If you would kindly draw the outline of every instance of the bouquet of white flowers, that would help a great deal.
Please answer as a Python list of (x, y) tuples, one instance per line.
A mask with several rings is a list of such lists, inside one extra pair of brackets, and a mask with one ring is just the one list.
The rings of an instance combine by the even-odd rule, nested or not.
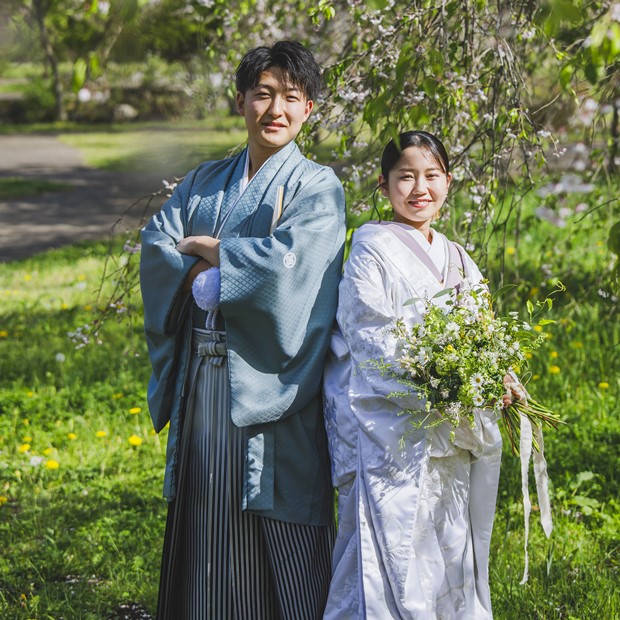
[[(537, 427), (546, 424), (555, 428), (560, 421), (558, 416), (543, 405), (528, 397), (515, 399), (507, 408), (503, 407), (503, 397), (510, 386), (518, 395), (525, 396), (525, 392), (513, 373), (525, 370), (529, 354), (539, 347), (545, 337), (531, 329), (533, 306), (528, 300), (529, 321), (519, 320), (518, 313), (512, 311), (507, 318), (496, 318), (493, 313), (491, 296), (485, 285), (472, 283), (465, 278), (458, 291), (447, 289), (424, 301), (425, 307), (424, 322), (410, 327), (399, 320), (394, 330), (402, 349), (399, 359), (400, 371), (391, 370), (408, 389), (426, 401), (427, 417), (420, 422), (417, 416), (415, 426), (440, 424), (446, 421), (456, 428), (464, 420), (473, 425), (475, 408), (493, 407), (501, 414), (513, 452), (518, 454), (520, 418), (523, 414)], [(505, 384), (505, 378), (511, 374), (514, 378), (512, 386)], [(543, 319), (537, 323), (543, 325), (554, 321)], [(451, 296), (446, 302), (440, 298), (447, 295)], [(546, 303), (551, 307), (551, 299), (547, 298)]]

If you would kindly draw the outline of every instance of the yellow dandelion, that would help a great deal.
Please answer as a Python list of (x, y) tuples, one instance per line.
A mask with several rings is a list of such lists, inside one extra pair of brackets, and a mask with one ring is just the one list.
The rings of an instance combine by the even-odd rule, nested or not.
[(4, 496), (5, 495), (0, 495), (0, 507), (8, 502), (8, 497)]
[(601, 381), (600, 383), (599, 381), (598, 387), (601, 389), (607, 389), (611, 386), (610, 385), (609, 383), (605, 381)]
[(546, 332), (545, 335), (546, 339), (551, 339), (553, 338), (553, 334), (550, 332)]
[(606, 244), (605, 243), (605, 242), (601, 240), (598, 240), (596, 243), (597, 246), (600, 247)]
[(559, 374), (561, 371), (560, 367), (556, 365), (553, 365), (549, 367), (549, 372), (552, 374)]
[(31, 443), (32, 441), (32, 437), (28, 436), (25, 436), (21, 438), (24, 443)]
[(140, 446), (143, 442), (142, 438), (134, 434), (129, 437), (128, 440), (130, 444), (131, 445), (135, 447)]
[(529, 295), (532, 297), (536, 296), (539, 292), (539, 288), (537, 287), (532, 287), (529, 292)]
[(61, 305), (61, 309), (63, 310), (67, 310), (69, 307), (70, 306), (66, 303), (64, 301)]
[(128, 410), (130, 414), (134, 414), (134, 415), (139, 413), (143, 410), (142, 409), (141, 407), (133, 407)]
[(540, 379), (540, 375), (538, 374), (534, 374), (532, 377), (533, 380), (538, 380)]
[(124, 394), (119, 392), (112, 395), (112, 398), (117, 400), (122, 398)]
[(108, 435), (107, 431), (103, 430), (101, 430), (96, 432), (96, 436), (99, 438), (103, 438), (107, 436)]
[(43, 450), (43, 455), (48, 456), (49, 456), (54, 452), (54, 448), (53, 447), (49, 447)]
[(77, 439), (77, 435), (75, 433), (71, 432), (70, 431), (67, 435), (67, 438), (70, 440), (75, 440)]
[(525, 355), (526, 359), (530, 360), (530, 359), (534, 358), (533, 357), (532, 353), (528, 352), (526, 352)]
[(86, 311), (90, 311), (92, 310), (92, 306), (89, 304), (88, 304), (84, 306), (84, 310)]
[(148, 433), (152, 436), (156, 435), (157, 434), (155, 430), (156, 429), (151, 428), (150, 432)]
[(537, 324), (537, 325), (534, 326), (534, 331), (539, 332), (539, 333), (543, 331), (543, 327), (542, 326)]
[(0, 330), (0, 338), (7, 338), (8, 336), (8, 331), (6, 330)]
[(31, 447), (32, 446), (28, 443), (24, 443), (19, 446), (18, 450), (20, 453), (24, 453), (29, 451)]
[(24, 277), (24, 281), (26, 281), (27, 282), (32, 280), (32, 275), (30, 274), (25, 274)]
[(584, 345), (583, 344), (581, 341), (576, 341), (572, 343), (573, 347), (578, 349), (582, 349)]
[(506, 253), (511, 256), (515, 254), (516, 253), (516, 249), (513, 247), (510, 247), (506, 248)]
[(51, 459), (46, 461), (45, 466), (46, 468), (51, 470), (55, 470), (59, 468), (59, 462), (55, 460)]
[(551, 351), (550, 353), (550, 357), (554, 359), (558, 357), (558, 352), (556, 351)]
[(86, 280), (86, 276), (84, 274), (80, 274), (77, 279), (78, 281), (82, 281)]

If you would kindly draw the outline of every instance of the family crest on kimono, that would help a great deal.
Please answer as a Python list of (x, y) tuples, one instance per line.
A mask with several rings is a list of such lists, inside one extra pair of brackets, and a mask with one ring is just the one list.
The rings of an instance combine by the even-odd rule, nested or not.
[[(462, 424), (451, 438), (451, 424), (413, 426), (403, 410), (419, 411), (419, 422), (426, 418), (425, 402), (409, 391), (392, 375), (381, 371), (375, 361), (398, 368), (399, 345), (393, 330), (398, 319), (408, 325), (423, 322), (424, 302), (446, 288), (458, 286), (464, 276), (478, 284), (483, 277), (467, 252), (430, 227), (446, 200), (451, 178), (448, 155), (442, 143), (432, 133), (411, 130), (388, 144), (383, 153), (378, 188), (390, 200), (394, 222), (369, 222), (356, 230), (340, 286), (337, 319), (325, 372), (325, 410), (334, 484), (338, 489), (338, 533), (335, 545), (333, 575), (325, 615), (325, 619), (487, 619), (492, 617), (488, 577), (488, 558), (498, 485), (502, 444), (495, 411), (476, 409), (474, 428)], [(504, 405), (511, 403), (511, 395), (504, 396)]]
[(164, 492), (169, 501), (158, 605), (159, 620), (281, 619), (321, 619), (329, 586), (334, 537), (333, 496), (321, 395), (321, 377), (336, 309), (345, 235), (344, 192), (333, 171), (303, 157), (294, 141), (310, 113), (321, 85), (321, 71), (311, 53), (298, 42), (283, 41), (249, 50), (236, 70), (237, 108), (246, 121), (248, 146), (234, 158), (203, 163), (187, 174), (162, 209), (142, 230), (141, 286), (145, 310), (145, 330), (153, 372), (148, 388), (149, 409), (157, 432), (169, 423)]

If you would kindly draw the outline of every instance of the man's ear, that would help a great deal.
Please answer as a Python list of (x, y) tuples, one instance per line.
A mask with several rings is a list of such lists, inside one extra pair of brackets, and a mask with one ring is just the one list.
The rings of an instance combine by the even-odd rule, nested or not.
[(236, 100), (237, 110), (239, 114), (243, 116), (244, 114), (244, 94), (240, 92), (237, 92), (236, 96)]
[(313, 101), (307, 98), (305, 107), (304, 122), (309, 117), (311, 112), (313, 108)]

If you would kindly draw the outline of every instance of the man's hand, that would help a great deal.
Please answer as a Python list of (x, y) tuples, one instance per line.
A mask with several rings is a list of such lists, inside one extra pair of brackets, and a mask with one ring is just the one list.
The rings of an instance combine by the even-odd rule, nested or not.
[(183, 239), (176, 245), (176, 249), (181, 253), (188, 255), (198, 256), (206, 260), (212, 266), (220, 267), (219, 252), (219, 248), (220, 240), (209, 236), (190, 236)]

